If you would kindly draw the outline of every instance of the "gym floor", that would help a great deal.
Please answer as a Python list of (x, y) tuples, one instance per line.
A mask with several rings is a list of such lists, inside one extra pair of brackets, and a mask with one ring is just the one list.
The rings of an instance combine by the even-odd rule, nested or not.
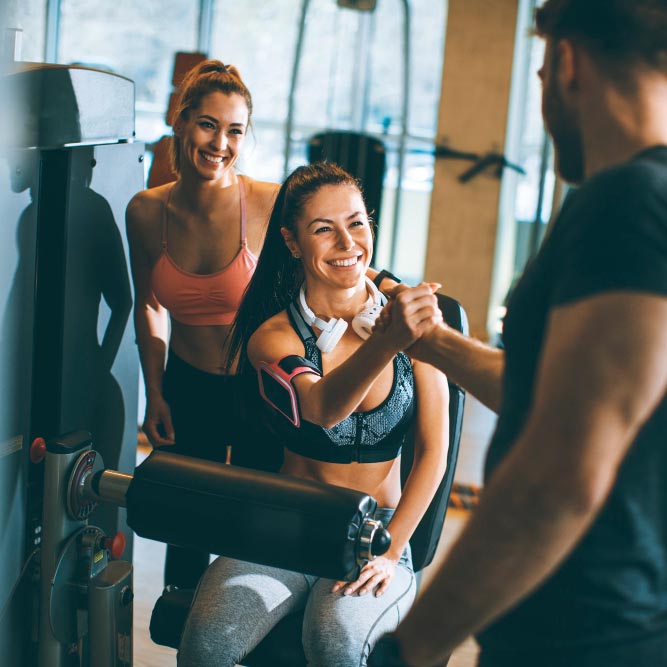
[[(153, 605), (161, 593), (165, 545), (135, 536), (134, 549), (134, 667), (174, 667), (176, 663), (176, 651), (153, 643), (150, 639), (148, 628)], [(457, 471), (457, 480), (469, 484), (479, 485), (481, 481), (483, 458), (490, 435), (495, 423), (495, 415), (471, 398), (467, 396), (460, 453)], [(449, 508), (438, 550), (432, 564), (423, 571), (422, 588), (434, 574), (440, 562), (464, 525), (469, 515), (468, 511)], [(478, 648), (473, 640), (469, 639), (454, 653), (447, 667), (474, 667)], [(148, 454), (147, 446), (139, 446), (137, 458), (137, 464)]]

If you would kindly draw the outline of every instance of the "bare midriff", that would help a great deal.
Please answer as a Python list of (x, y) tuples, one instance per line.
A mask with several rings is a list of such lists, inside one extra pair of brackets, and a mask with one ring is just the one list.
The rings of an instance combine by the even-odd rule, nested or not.
[(224, 325), (196, 326), (183, 324), (171, 318), (171, 329), (170, 346), (178, 357), (195, 368), (213, 374), (226, 374), (227, 350), (231, 325)]
[(378, 506), (392, 508), (396, 507), (400, 499), (401, 492), (400, 477), (400, 456), (391, 461), (372, 463), (329, 463), (306, 458), (288, 450), (284, 450), (284, 460), (281, 473), (305, 479), (354, 489), (373, 496), (378, 501)]

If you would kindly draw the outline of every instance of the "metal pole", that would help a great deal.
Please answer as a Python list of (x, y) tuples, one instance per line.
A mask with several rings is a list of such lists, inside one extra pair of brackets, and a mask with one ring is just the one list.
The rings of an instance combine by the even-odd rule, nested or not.
[(92, 479), (86, 480), (87, 484), (84, 486), (83, 493), (85, 498), (102, 502), (108, 502), (121, 507), (126, 507), (127, 500), (126, 499), (129, 487), (133, 480), (133, 475), (131, 475), (111, 470), (103, 470)]
[(199, 19), (198, 32), (197, 47), (200, 52), (208, 55), (211, 48), (211, 36), (213, 20), (213, 0), (200, 0)]
[(409, 102), (410, 88), (410, 26), (411, 14), (409, 0), (403, 0), (404, 16), (403, 46), (404, 50), (403, 89), (402, 131), (399, 142), (396, 192), (394, 202), (394, 212), (391, 229), (390, 261), (389, 266), (391, 271), (395, 271), (396, 258), (398, 246), (398, 232), (400, 215), (402, 184), (408, 129)]
[[(332, 127), (334, 122), (335, 114), (335, 102), (338, 97), (336, 86), (336, 74), (338, 67), (338, 59), (339, 49), (332, 49), (329, 65), (329, 82), (326, 109), (326, 127)], [(336, 42), (338, 42), (340, 31), (340, 12), (336, 11), (332, 33), (335, 37)]]
[(300, 23), (295, 51), (288, 101), (288, 110), (286, 124), (286, 129), (283, 176), (284, 180), (289, 174), (289, 161), (291, 149), (291, 138), (293, 125), (294, 105), (300, 63), (305, 31), (306, 18), (310, 0), (303, 0)]
[(60, 18), (61, 0), (47, 0), (46, 9), (46, 34), (44, 56), (45, 63), (58, 63), (59, 32), (60, 24)]
[(369, 23), (367, 36), (368, 46), (366, 50), (365, 70), (364, 81), (362, 107), (362, 115), (360, 125), (360, 130), (365, 133), (368, 120), (368, 109), (370, 97), (370, 85), (372, 70), (372, 45), (374, 45), (376, 30), (376, 15), (374, 11), (369, 17)]
[(364, 128), (366, 113), (365, 105), (367, 101), (369, 69), (368, 65), (370, 58), (370, 41), (369, 37), (370, 27), (370, 14), (361, 11), (358, 17), (357, 36), (357, 63), (361, 64), (354, 68), (350, 111), (351, 129), (356, 131), (363, 132)]

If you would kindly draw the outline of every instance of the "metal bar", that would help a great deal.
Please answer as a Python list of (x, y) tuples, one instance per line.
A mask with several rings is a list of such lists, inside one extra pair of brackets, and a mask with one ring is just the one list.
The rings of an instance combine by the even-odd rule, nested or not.
[(214, 7), (213, 0), (200, 0), (199, 19), (197, 41), (197, 47), (198, 51), (208, 55), (211, 48), (211, 37), (213, 21), (213, 13)]
[(368, 120), (368, 110), (370, 98), (370, 84), (372, 72), (372, 62), (373, 46), (375, 41), (376, 29), (376, 15), (374, 11), (368, 18), (368, 26), (367, 41), (368, 39), (367, 56), (365, 62), (365, 70), (363, 94), (362, 107), (362, 114), (360, 126), (362, 132), (366, 133), (366, 127)]
[[(331, 55), (329, 63), (329, 82), (326, 109), (326, 127), (332, 127), (335, 116), (335, 102), (338, 97), (336, 87), (336, 75), (338, 68), (338, 57), (340, 50), (336, 48), (331, 50)], [(339, 43), (340, 29), (341, 13), (336, 10), (334, 21), (334, 25), (332, 33), (335, 37), (335, 43)], [(310, 133), (311, 135), (320, 130), (316, 130)]]
[(357, 51), (356, 55), (358, 66), (354, 68), (353, 77), (351, 107), (350, 115), (352, 127), (358, 131), (363, 132), (366, 113), (364, 106), (366, 98), (369, 56), (370, 52), (369, 29), (369, 25), (370, 14), (362, 12), (358, 14), (357, 35)]
[(97, 481), (96, 487), (97, 496), (101, 502), (108, 502), (121, 507), (126, 507), (126, 501), (127, 491), (133, 479), (132, 475), (127, 474), (111, 470), (104, 470)]
[[(431, 147), (427, 150), (420, 149), (416, 152), (425, 152), (431, 154), (434, 152), (434, 145), (437, 144), (436, 137), (432, 135), (407, 134), (406, 138), (411, 141), (427, 144)], [(331, 123), (324, 126), (318, 125), (293, 124), (293, 130), (297, 130), (304, 134), (312, 134), (331, 129)], [(275, 121), (268, 119), (257, 119), (253, 118), (253, 125), (257, 128), (272, 128), (277, 129), (285, 127), (283, 121)], [(365, 133), (369, 136), (375, 137), (381, 140), (392, 141), (400, 138), (400, 134), (392, 134), (381, 131)], [(138, 103), (137, 108), (159, 116), (164, 112), (162, 107), (157, 108), (149, 107), (142, 103)], [(295, 139), (291, 142), (296, 145), (301, 140)], [(353, 129), (351, 127), (340, 129)]]
[(391, 237), (389, 270), (394, 272), (397, 257), (398, 243), (398, 232), (400, 216), (402, 185), (408, 130), (410, 83), (410, 28), (411, 14), (409, 0), (403, 0), (404, 18), (403, 43), (404, 57), (403, 82), (403, 106), (402, 131), (399, 142), (396, 195), (394, 201), (394, 212), (391, 229)]
[(47, 0), (46, 9), (46, 34), (44, 54), (44, 61), (48, 63), (58, 63), (59, 34), (60, 26), (61, 0)]
[(288, 109), (285, 134), (285, 144), (283, 176), (284, 179), (289, 175), (289, 161), (291, 149), (291, 138), (293, 125), (294, 107), (296, 89), (298, 80), (298, 75), (303, 45), (308, 8), (310, 4), (310, 0), (303, 0), (300, 23), (295, 51), (288, 101)]

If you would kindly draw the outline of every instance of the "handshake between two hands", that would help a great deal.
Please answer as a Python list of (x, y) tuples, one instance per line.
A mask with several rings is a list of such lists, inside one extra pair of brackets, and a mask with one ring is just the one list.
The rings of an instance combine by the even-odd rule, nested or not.
[(401, 348), (413, 358), (419, 359), (421, 350), (424, 346), (419, 344), (422, 340), (426, 343), (429, 337), (442, 326), (444, 322), (442, 313), (439, 308), (435, 292), (441, 288), (441, 284), (423, 282), (413, 288), (402, 284), (397, 284), (390, 289), (386, 293), (390, 300), (380, 313), (375, 322), (373, 333), (389, 337), (399, 343)]

